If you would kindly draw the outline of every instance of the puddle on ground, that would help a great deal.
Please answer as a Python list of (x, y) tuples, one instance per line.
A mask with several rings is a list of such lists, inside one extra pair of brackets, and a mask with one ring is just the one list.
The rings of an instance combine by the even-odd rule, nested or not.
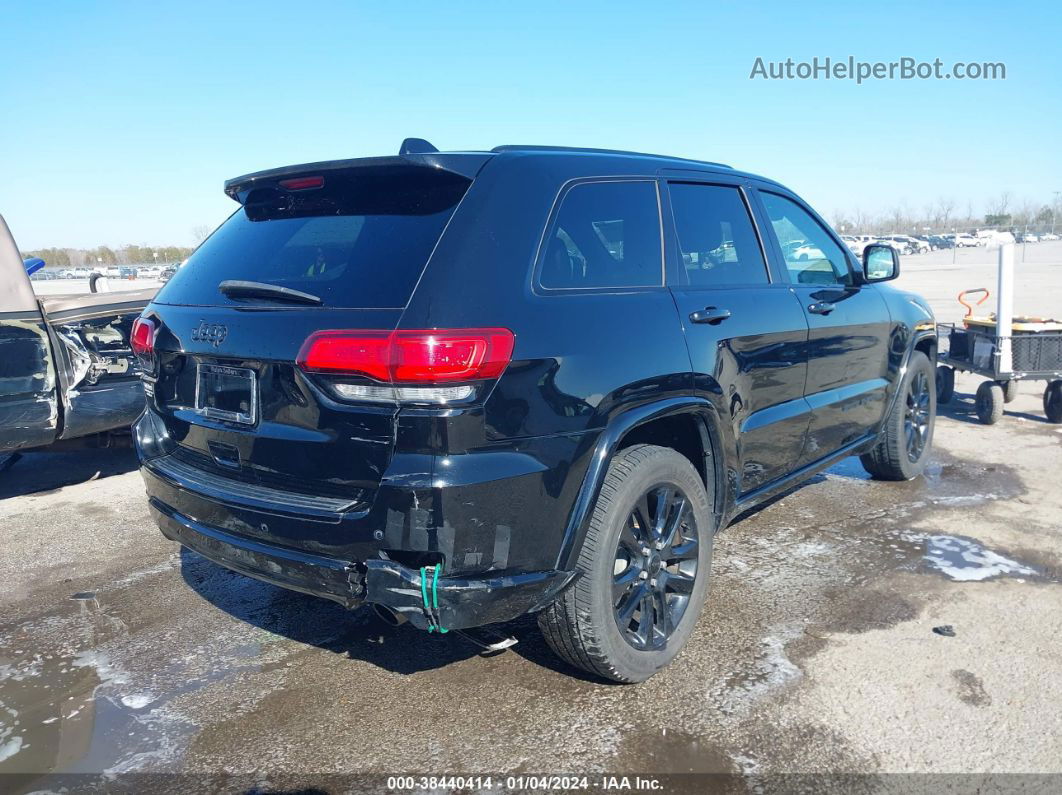
[(912, 535), (911, 539), (923, 540), (925, 550), (923, 559), (929, 567), (954, 581), (966, 582), (979, 581), (1003, 577), (1042, 578), (1042, 573), (1035, 568), (1011, 559), (991, 550), (972, 538), (950, 535)]
[(609, 768), (620, 774), (683, 774), (688, 773), (711, 774), (736, 774), (739, 768), (726, 753), (706, 740), (684, 732), (668, 729), (662, 729), (649, 732), (626, 732), (618, 748), (615, 764)]
[[(17, 774), (35, 789), (47, 788), (52, 781), (61, 785), (63, 774), (91, 773), (108, 775), (173, 763), (196, 730), (195, 724), (173, 713), (167, 706), (173, 699), (240, 673), (261, 669), (254, 660), (257, 643), (238, 646), (229, 664), (194, 673), (178, 660), (174, 669), (154, 672), (163, 681), (183, 681), (179, 687), (164, 687), (160, 693), (138, 683), (145, 677), (134, 675), (100, 649), (129, 635), (126, 624), (103, 607), (94, 592), (77, 592), (57, 612), (31, 625), (24, 625), (0, 635), (0, 715), (0, 775)], [(59, 649), (41, 640), (42, 634), (61, 638)]]

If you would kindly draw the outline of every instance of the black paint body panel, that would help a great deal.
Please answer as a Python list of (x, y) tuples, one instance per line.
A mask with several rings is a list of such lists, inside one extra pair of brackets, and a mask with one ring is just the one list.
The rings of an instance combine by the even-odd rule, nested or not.
[[(909, 354), (933, 320), (924, 303), (879, 284), (865, 284), (836, 299), (841, 310), (826, 322), (808, 319), (806, 287), (789, 284), (754, 198), (758, 186), (783, 187), (722, 167), (647, 156), (514, 149), (466, 162), (446, 159), (443, 166), (475, 177), (421, 274), (408, 305), (394, 310), (291, 307), (252, 310), (175, 305), (163, 291), (144, 313), (158, 323), (159, 370), (152, 377), (154, 393), (135, 430), (146, 486), (164, 533), (235, 569), (351, 604), (368, 600), (407, 610), (409, 599), (394, 594), (419, 582), (419, 567), (441, 562), (440, 601), (452, 626), (471, 626), (541, 607), (567, 579), (609, 459), (630, 431), (667, 416), (693, 417), (705, 475), (714, 480), (720, 526), (759, 495), (875, 438)], [(420, 329), (508, 327), (517, 340), (509, 368), (467, 405), (420, 408), (344, 403), (292, 364), (305, 338), (320, 329)], [(571, 181), (630, 178), (657, 180), (662, 201), (665, 282), (655, 287), (557, 292), (537, 289), (535, 261), (558, 195)], [(771, 271), (771, 285), (713, 290), (688, 290), (674, 281), (678, 262), (667, 202), (667, 178), (737, 185), (750, 199)], [(209, 420), (188, 409), (196, 362), (216, 362), (255, 370), (261, 387), (260, 419), (254, 427)], [(709, 305), (725, 305), (733, 315), (720, 325), (691, 325), (688, 315)], [(191, 333), (204, 322), (228, 328), (223, 340), (197, 341)], [(240, 548), (297, 562), (275, 570), (244, 555)], [(200, 463), (203, 478), (166, 464), (170, 458)], [(330, 511), (328, 499), (349, 498), (349, 508)], [(339, 575), (351, 565), (370, 585)], [(305, 567), (322, 566), (317, 580)]]

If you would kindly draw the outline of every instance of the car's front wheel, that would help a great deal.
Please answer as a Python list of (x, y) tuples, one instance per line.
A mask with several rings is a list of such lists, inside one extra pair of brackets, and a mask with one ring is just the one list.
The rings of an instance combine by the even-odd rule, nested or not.
[(581, 577), (539, 616), (539, 626), (552, 649), (569, 664), (610, 680), (627, 683), (644, 681), (671, 662), (685, 644), (701, 612), (707, 590), (715, 525), (710, 497), (701, 476), (685, 457), (670, 448), (639, 444), (621, 451), (611, 462), (576, 563)]
[(876, 445), (860, 457), (864, 469), (875, 478), (885, 480), (910, 480), (923, 472), (930, 453), (935, 422), (937, 398), (933, 367), (926, 355), (920, 351), (914, 351), (900, 385), (899, 392), (886, 419)]

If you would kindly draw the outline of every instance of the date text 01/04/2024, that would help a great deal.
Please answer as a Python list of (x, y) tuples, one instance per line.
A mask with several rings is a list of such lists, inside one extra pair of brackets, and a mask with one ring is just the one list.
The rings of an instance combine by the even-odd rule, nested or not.
[(657, 778), (636, 776), (604, 776), (594, 779), (587, 776), (543, 775), (528, 775), (508, 776), (503, 779), (490, 776), (445, 776), (395, 776), (387, 778), (387, 788), (391, 790), (408, 790), (421, 789), (492, 790), (497, 786), (506, 790), (554, 790), (559, 791), (596, 789), (622, 791), (626, 790), (653, 791), (662, 789), (662, 784)]

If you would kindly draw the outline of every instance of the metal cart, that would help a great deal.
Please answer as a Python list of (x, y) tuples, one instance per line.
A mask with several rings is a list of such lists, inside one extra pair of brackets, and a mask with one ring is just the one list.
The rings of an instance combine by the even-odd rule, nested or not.
[[(973, 316), (974, 307), (985, 303), (990, 296), (986, 287), (962, 291), (957, 300), (968, 309), (961, 324), (941, 323), (937, 326), (940, 349), (938, 353), (937, 403), (948, 403), (953, 396), (955, 371), (971, 372), (990, 379), (979, 386), (975, 399), (977, 416), (984, 424), (994, 424), (1002, 416), (1004, 404), (1012, 401), (1017, 395), (1018, 382), (1022, 380), (1047, 380), (1043, 398), (1044, 411), (1049, 421), (1062, 424), (1062, 321), (1042, 318), (1015, 318), (1012, 313), (1013, 279), (1013, 243), (1000, 246), (996, 312), (986, 317)], [(983, 296), (973, 305), (963, 300), (979, 294)]]

